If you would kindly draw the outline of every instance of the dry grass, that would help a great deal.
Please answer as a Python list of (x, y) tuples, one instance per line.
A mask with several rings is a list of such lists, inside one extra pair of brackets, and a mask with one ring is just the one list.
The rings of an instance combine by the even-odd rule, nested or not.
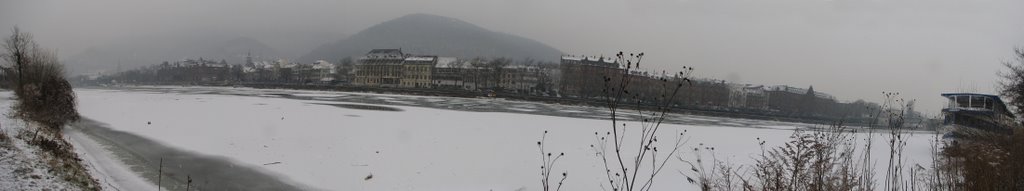
[(4, 148), (8, 148), (12, 147), (12, 143), (10, 138), (7, 134), (6, 131), (1, 128), (0, 129), (0, 147)]
[(923, 183), (932, 190), (1024, 190), (1024, 160), (1021, 160), (1024, 155), (1024, 130), (1018, 128), (1011, 134), (1003, 134), (977, 130), (963, 129), (958, 130), (964, 137), (951, 144), (946, 144), (940, 151), (936, 152), (936, 164), (933, 168), (930, 178)]
[(50, 169), (55, 174), (79, 188), (86, 190), (102, 190), (97, 180), (92, 178), (85, 167), (81, 163), (81, 158), (74, 151), (72, 144), (63, 139), (60, 134), (47, 128), (37, 127), (31, 127), (22, 130), (16, 137), (23, 140), (28, 144), (37, 147), (41, 152), (38, 153), (43, 161)]
[[(698, 159), (694, 162), (685, 161), (691, 165), (691, 171), (688, 176), (690, 182), (697, 184), (703, 190), (763, 190), (767, 191), (784, 190), (870, 190), (870, 187), (862, 184), (865, 177), (860, 170), (864, 164), (858, 163), (859, 159), (856, 154), (857, 143), (849, 130), (840, 124), (835, 124), (819, 131), (805, 131), (797, 130), (790, 136), (790, 140), (781, 146), (770, 148), (763, 147), (765, 142), (758, 140), (762, 148), (762, 153), (756, 157), (754, 164), (746, 166), (718, 160), (715, 156), (713, 147), (694, 148), (694, 152)], [(706, 164), (705, 153), (710, 154), (710, 164)]]
[[(854, 131), (849, 129), (841, 123), (832, 124), (824, 128), (808, 130), (796, 130), (783, 145), (769, 148), (765, 148), (765, 141), (757, 140), (762, 151), (754, 157), (754, 164), (734, 164), (718, 160), (714, 155), (714, 147), (695, 148), (694, 151), (698, 159), (694, 162), (684, 161), (691, 165), (691, 172), (687, 173), (688, 181), (697, 185), (703, 190), (754, 190), (777, 191), (875, 190), (875, 186), (883, 186), (882, 190), (912, 190), (923, 187), (919, 180), (927, 180), (927, 171), (924, 167), (918, 166), (913, 167), (906, 173), (903, 155), (903, 151), (906, 144), (904, 130), (914, 128), (907, 123), (904, 116), (911, 104), (899, 98), (897, 93), (884, 93), (886, 98), (883, 107), (875, 116), (884, 126), (874, 128), (888, 130), (886, 142), (889, 150), (888, 161), (884, 161), (886, 166), (886, 175), (876, 183), (873, 171), (875, 163), (871, 155), (873, 133), (868, 133), (863, 143), (858, 142)], [(710, 153), (710, 163), (703, 157), (704, 153)]]
[[(874, 164), (868, 154), (872, 146), (869, 139), (861, 146), (841, 124), (836, 124), (825, 130), (808, 132), (796, 131), (785, 144), (774, 148), (764, 148), (753, 165), (737, 165), (717, 160), (714, 156), (712, 148), (694, 149), (699, 159), (703, 153), (711, 153), (711, 164), (698, 160), (693, 165), (690, 182), (697, 184), (704, 190), (874, 190), (877, 185), (883, 190), (946, 190), (950, 191), (973, 190), (1024, 190), (1024, 156), (1024, 129), (1016, 128), (1010, 134), (964, 128), (957, 129), (956, 134), (963, 136), (948, 145), (936, 136), (932, 148), (933, 166), (905, 165), (903, 155), (906, 135), (903, 131), (910, 129), (912, 125), (904, 120), (904, 101), (892, 98), (891, 106), (901, 107), (879, 112), (889, 133), (885, 136), (889, 150), (888, 161), (881, 161), (886, 167), (886, 175), (874, 183), (872, 171)], [(887, 94), (888, 99), (894, 94)]]

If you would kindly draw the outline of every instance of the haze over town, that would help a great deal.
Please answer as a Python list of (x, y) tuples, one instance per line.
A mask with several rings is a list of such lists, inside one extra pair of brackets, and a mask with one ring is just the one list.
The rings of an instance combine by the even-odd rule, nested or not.
[(110, 0), (0, 0), (0, 190), (613, 190), (617, 191), (652, 190), (1024, 190), (1024, 136), (1024, 0), (426, 0), (188, 0), (166, 1)]
[[(267, 44), (289, 57), (298, 57), (318, 46), (344, 38), (374, 24), (412, 13), (428, 13), (461, 19), (488, 29), (535, 39), (569, 54), (610, 55), (620, 50), (647, 52), (650, 66), (666, 70), (675, 70), (683, 65), (696, 67), (698, 76), (743, 83), (766, 84), (788, 84), (800, 87), (813, 86), (817, 89), (834, 94), (841, 100), (867, 99), (877, 101), (881, 91), (898, 91), (919, 100), (920, 111), (934, 114), (943, 101), (935, 92), (963, 89), (993, 93), (994, 74), (1002, 62), (1009, 59), (1013, 46), (1023, 43), (1024, 22), (1018, 21), (1024, 14), (1016, 8), (1024, 7), (1022, 1), (1008, 0), (964, 1), (954, 0), (901, 0), (879, 1), (839, 0), (831, 1), (815, 0), (752, 1), (748, 0), (645, 0), (641, 1), (577, 0), (551, 1), (528, 0), (348, 1), (274, 1), (264, 0), (194, 1), (160, 1), (103, 0), (99, 1), (3, 1), (0, 7), (0, 27), (7, 28), (17, 25), (34, 33), (38, 41), (59, 50), (61, 58), (66, 58), (93, 47), (143, 38), (196, 37), (251, 37)], [(149, 66), (155, 63), (125, 63)]]

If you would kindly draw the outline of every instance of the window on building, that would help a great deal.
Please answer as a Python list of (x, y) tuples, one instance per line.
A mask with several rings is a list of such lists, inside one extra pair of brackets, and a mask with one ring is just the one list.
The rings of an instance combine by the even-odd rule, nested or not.
[(972, 108), (986, 108), (985, 106), (985, 102), (987, 97), (981, 96), (972, 96), (971, 99), (970, 104)]
[(994, 100), (990, 98), (986, 98), (985, 103), (985, 108), (987, 109), (994, 110)]
[(955, 96), (954, 98), (956, 103), (956, 107), (960, 107), (964, 108), (969, 107), (970, 100), (970, 96)]

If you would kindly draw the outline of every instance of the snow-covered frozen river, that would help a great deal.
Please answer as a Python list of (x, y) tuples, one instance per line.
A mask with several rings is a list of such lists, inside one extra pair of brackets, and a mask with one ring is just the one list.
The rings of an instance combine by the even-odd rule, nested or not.
[[(600, 161), (590, 147), (595, 141), (594, 133), (610, 131), (606, 110), (601, 108), (475, 98), (458, 98), (357, 93), (210, 87), (146, 87), (120, 90), (94, 89), (76, 89), (80, 104), (80, 113), (113, 129), (141, 136), (162, 144), (197, 153), (224, 158), (238, 165), (254, 168), (310, 188), (334, 190), (540, 190), (540, 158), (536, 144), (543, 132), (548, 130), (547, 151), (567, 153), (557, 168), (570, 172), (563, 190), (600, 190), (605, 179)], [(689, 140), (686, 149), (702, 145), (715, 147), (717, 157), (736, 163), (749, 163), (753, 155), (761, 152), (756, 140), (765, 140), (768, 146), (783, 144), (792, 133), (792, 129), (814, 126), (807, 124), (685, 115), (671, 115), (660, 131), (667, 136), (685, 131)], [(688, 165), (673, 159), (657, 179), (653, 190), (696, 190), (678, 170), (690, 169)], [(928, 164), (931, 134), (911, 135), (907, 144), (907, 164)], [(887, 156), (887, 149), (875, 149), (872, 154), (880, 159)], [(682, 152), (684, 158), (693, 157), (691, 152)], [(878, 148), (883, 144), (880, 137), (875, 139)]]

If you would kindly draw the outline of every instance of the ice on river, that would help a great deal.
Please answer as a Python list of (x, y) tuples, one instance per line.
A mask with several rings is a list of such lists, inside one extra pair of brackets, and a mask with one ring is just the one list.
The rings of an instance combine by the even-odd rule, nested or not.
[[(183, 87), (160, 93), (115, 90), (77, 89), (81, 115), (108, 124), (111, 128), (136, 134), (183, 149), (210, 155), (227, 157), (241, 164), (261, 168), (311, 187), (335, 190), (520, 190), (540, 190), (540, 156), (536, 143), (545, 130), (550, 131), (546, 142), (548, 151), (567, 153), (555, 169), (570, 173), (563, 190), (600, 190), (604, 179), (604, 168), (590, 147), (595, 141), (594, 132), (608, 132), (612, 123), (605, 120), (503, 112), (479, 112), (407, 106), (408, 99), (396, 99), (389, 95), (296, 91), (291, 96), (313, 96), (321, 98), (360, 96), (376, 96), (395, 104), (289, 98), (285, 96), (266, 97), (262, 90), (229, 88), (204, 90), (197, 93)], [(665, 138), (685, 130), (690, 140), (684, 147), (691, 149), (701, 143), (715, 147), (718, 158), (737, 163), (749, 163), (753, 154), (760, 153), (756, 138), (767, 141), (768, 146), (785, 142), (797, 124), (750, 120), (734, 120), (746, 123), (756, 123), (769, 128), (737, 127), (729, 119), (685, 116), (694, 120), (726, 121), (731, 126), (665, 124), (660, 131)], [(690, 167), (672, 158), (666, 169), (658, 178), (653, 190), (697, 190), (678, 172)], [(930, 133), (911, 136), (907, 145), (907, 164), (928, 163)], [(418, 104), (452, 101), (464, 104), (473, 97), (455, 99), (417, 96)], [(599, 110), (574, 107), (529, 107), (588, 112)], [(872, 152), (883, 163), (888, 150), (877, 149)], [(478, 104), (499, 104), (504, 102), (483, 100)], [(882, 148), (882, 139), (878, 136), (875, 148)], [(693, 157), (690, 151), (683, 151), (684, 158)], [(273, 91), (287, 94), (286, 89)]]

